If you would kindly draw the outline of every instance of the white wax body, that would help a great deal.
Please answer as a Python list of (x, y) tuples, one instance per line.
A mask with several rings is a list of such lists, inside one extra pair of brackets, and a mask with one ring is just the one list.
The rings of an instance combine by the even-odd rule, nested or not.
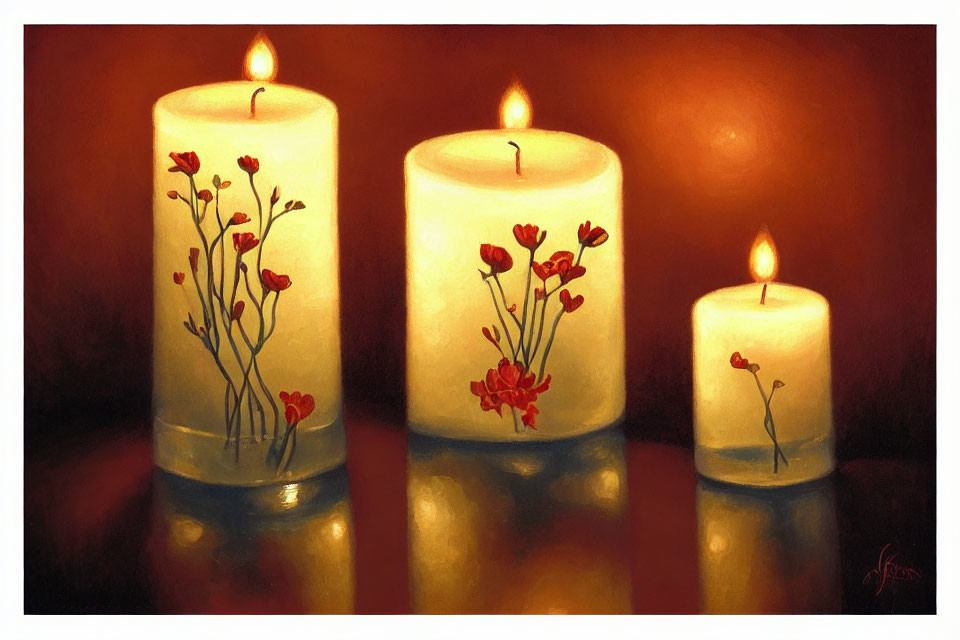
[[(748, 484), (782, 484), (811, 479), (829, 472), (833, 467), (832, 454), (813, 462), (804, 457), (803, 445), (820, 442), (828, 452), (832, 446), (833, 425), (832, 421), (829, 305), (824, 297), (813, 291), (785, 284), (770, 283), (764, 305), (760, 304), (762, 284), (752, 284), (721, 289), (703, 296), (693, 305), (693, 392), (695, 438), (698, 450), (698, 470), (708, 476), (730, 481), (743, 481)], [(763, 457), (756, 465), (755, 478), (720, 476), (700, 459), (700, 452), (755, 448), (770, 450), (770, 458)], [(773, 443), (764, 428), (765, 406), (753, 375), (748, 370), (734, 368), (729, 360), (734, 352), (760, 368), (757, 374), (766, 394), (770, 394), (773, 382), (778, 379), (784, 383), (770, 402), (778, 443), (787, 455), (789, 466), (781, 465), (777, 475), (773, 474), (772, 457)]]
[[(287, 200), (301, 200), (307, 208), (288, 213), (274, 223), (263, 246), (261, 267), (290, 277), (293, 284), (279, 295), (276, 329), (258, 357), (259, 367), (280, 409), (281, 430), (285, 423), (279, 391), (309, 393), (315, 398), (315, 409), (297, 428), (300, 434), (340, 421), (341, 395), (337, 218), (337, 112), (334, 104), (319, 94), (299, 88), (269, 84), (257, 99), (256, 118), (250, 118), (250, 98), (258, 83), (232, 82), (189, 88), (163, 96), (154, 106), (154, 412), (158, 426), (214, 436), (224, 445), (224, 379), (207, 350), (183, 327), (189, 311), (200, 325), (203, 317), (188, 261), (189, 247), (200, 247), (200, 276), (206, 273), (206, 258), (187, 205), (166, 195), (170, 189), (189, 194), (187, 175), (167, 171), (173, 164), (168, 153), (195, 151), (201, 162), (195, 188), (215, 191), (211, 181), (215, 174), (233, 184), (220, 192), (220, 212), (224, 221), (238, 211), (246, 213), (252, 221), (229, 228), (224, 236), (227, 267), (234, 265), (233, 233), (252, 232), (259, 238), (257, 207), (246, 172), (238, 166), (238, 156), (258, 157), (261, 169), (253, 176), (266, 215), (273, 187), (280, 186), (279, 213)], [(247, 484), (272, 475), (261, 461), (251, 469), (233, 473), (230, 460), (208, 459), (177, 440), (176, 444), (160, 439), (154, 453), (159, 465), (185, 475), (218, 482)], [(329, 467), (335, 460), (319, 461), (309, 450), (299, 452), (294, 475), (304, 475), (318, 465)], [(236, 380), (243, 376), (226, 343), (220, 346), (221, 360)], [(257, 313), (241, 282), (237, 299), (245, 300), (244, 323), (253, 323)], [(212, 202), (203, 225), (209, 242), (218, 233)], [(253, 250), (244, 256), (254, 285), (258, 277)], [(174, 272), (186, 273), (182, 289), (171, 280)], [(342, 450), (333, 457), (344, 459)], [(219, 249), (213, 264), (219, 264)]]
[[(422, 433), (478, 440), (549, 439), (573, 436), (610, 425), (621, 419), (625, 404), (621, 165), (616, 154), (601, 144), (572, 134), (530, 129), (474, 131), (435, 138), (415, 146), (405, 160), (407, 227), (407, 386), (408, 418), (412, 428)], [(516, 433), (508, 406), (502, 418), (493, 411), (481, 411), (479, 398), (470, 392), (470, 381), (483, 380), (488, 369), (495, 368), (501, 356), (481, 334), (481, 326), (500, 326), (489, 291), (477, 269), (490, 270), (479, 258), (480, 244), (488, 243), (506, 248), (515, 261), (512, 270), (500, 275), (508, 300), (521, 315), (529, 251), (518, 244), (512, 231), (515, 224), (534, 224), (549, 232), (535, 259), (545, 261), (556, 251), (579, 252), (577, 229), (586, 220), (609, 231), (609, 240), (599, 247), (586, 249), (581, 262), (587, 275), (568, 283), (571, 295), (584, 295), (584, 305), (561, 319), (546, 370), (551, 377), (550, 389), (538, 397), (537, 429)], [(545, 333), (559, 308), (559, 291), (550, 298)], [(514, 150), (507, 142), (515, 141), (521, 149), (522, 177), (516, 176)], [(530, 289), (531, 305), (535, 286), (543, 284), (534, 274)]]

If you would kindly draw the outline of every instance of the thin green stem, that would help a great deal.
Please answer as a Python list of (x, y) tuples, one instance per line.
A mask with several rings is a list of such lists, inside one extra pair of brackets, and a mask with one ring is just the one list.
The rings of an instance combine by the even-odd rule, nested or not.
[(526, 334), (528, 305), (530, 294), (530, 287), (532, 275), (532, 266), (534, 259), (535, 250), (530, 250), (530, 257), (526, 277), (526, 281), (522, 312), (522, 318), (519, 341), (524, 359), (524, 367), (529, 370), (530, 363), (529, 350), (525, 342)]
[(516, 354), (511, 335), (501, 312), (492, 286), (489, 281), (489, 278), (485, 278), (484, 281), (488, 286), (495, 309), (508, 341), (512, 355), (515, 359)]
[(545, 347), (544, 354), (541, 363), (537, 383), (543, 381), (547, 361), (553, 342), (555, 338), (558, 324), (564, 313), (564, 309), (561, 308), (556, 317), (553, 323), (550, 337)]

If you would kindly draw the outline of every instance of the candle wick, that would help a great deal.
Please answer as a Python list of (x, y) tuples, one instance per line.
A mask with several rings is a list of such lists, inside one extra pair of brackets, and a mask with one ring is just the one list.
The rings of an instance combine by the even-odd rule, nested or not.
[(252, 119), (256, 117), (256, 98), (259, 93), (265, 92), (265, 87), (258, 87), (253, 93), (251, 97), (250, 106), (250, 118)]
[(768, 283), (764, 283), (763, 285), (760, 303), (762, 305), (766, 304), (765, 303), (765, 298), (766, 296)]
[(519, 145), (513, 141), (508, 141), (507, 145), (508, 144), (516, 148), (515, 159), (515, 167), (516, 175), (520, 176), (522, 175), (521, 170), (520, 157), (521, 153)]

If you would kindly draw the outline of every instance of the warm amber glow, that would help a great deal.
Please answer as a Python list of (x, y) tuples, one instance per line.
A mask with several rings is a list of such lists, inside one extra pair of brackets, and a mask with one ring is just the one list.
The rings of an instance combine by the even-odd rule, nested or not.
[(245, 55), (244, 74), (247, 80), (270, 82), (275, 78), (277, 73), (277, 58), (275, 50), (269, 39), (261, 31), (252, 42)]
[(757, 236), (751, 249), (749, 263), (751, 275), (756, 282), (768, 282), (774, 279), (777, 274), (779, 263), (778, 254), (771, 235), (764, 228)]
[(515, 82), (505, 91), (500, 104), (500, 124), (502, 128), (529, 128), (532, 120), (532, 109), (528, 95), (519, 82)]

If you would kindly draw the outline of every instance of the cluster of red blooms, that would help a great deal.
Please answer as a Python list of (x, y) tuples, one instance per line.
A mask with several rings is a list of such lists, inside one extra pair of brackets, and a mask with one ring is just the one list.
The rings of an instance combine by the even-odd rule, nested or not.
[[(529, 269), (520, 318), (516, 316), (517, 304), (508, 305), (498, 276), (513, 269), (514, 260), (506, 248), (489, 244), (480, 244), (480, 259), (489, 267), (489, 271), (480, 271), (482, 278), (488, 284), (502, 329), (506, 335), (510, 354), (505, 353), (500, 330), (496, 325), (482, 328), (482, 335), (496, 347), (502, 357), (495, 369), (489, 369), (483, 380), (470, 382), (470, 391), (480, 398), (480, 408), (485, 411), (495, 411), (502, 417), (503, 404), (511, 408), (518, 431), (522, 430), (516, 422), (517, 412), (523, 425), (536, 429), (536, 417), (539, 411), (535, 404), (539, 395), (549, 390), (551, 375), (545, 375), (546, 364), (560, 318), (565, 314), (575, 312), (585, 301), (582, 295), (572, 296), (566, 287), (559, 292), (561, 307), (553, 322), (552, 329), (541, 356), (538, 374), (533, 372), (534, 361), (544, 336), (544, 321), (548, 300), (555, 292), (586, 273), (586, 268), (579, 263), (584, 250), (601, 246), (610, 237), (602, 227), (593, 227), (588, 220), (578, 229), (579, 256), (569, 251), (557, 251), (547, 260), (540, 262), (535, 261), (535, 254), (546, 238), (546, 231), (533, 224), (515, 225), (512, 231), (518, 244), (529, 251)], [(532, 304), (529, 298), (532, 273), (543, 283), (535, 287)], [(504, 314), (511, 320), (520, 333), (515, 344)], [(503, 309), (502, 313), (490, 280), (497, 284)], [(558, 277), (558, 284), (548, 288), (548, 280)], [(538, 307), (540, 312), (537, 329)]]
[[(255, 261), (259, 267), (261, 252), (273, 223), (286, 213), (306, 208), (300, 200), (290, 200), (278, 214), (273, 211), (279, 200), (279, 188), (274, 188), (266, 212), (262, 206), (253, 180), (260, 168), (259, 159), (245, 154), (237, 159), (237, 166), (248, 175), (251, 189), (256, 200), (262, 238), (258, 238), (253, 232), (232, 232), (232, 241), (237, 267), (232, 287), (224, 287), (224, 268), (223, 247), (228, 229), (251, 222), (251, 216), (239, 211), (223, 221), (220, 214), (220, 192), (230, 186), (232, 182), (213, 176), (214, 193), (208, 189), (197, 190), (194, 176), (200, 171), (200, 161), (195, 151), (168, 154), (174, 164), (168, 171), (184, 173), (189, 179), (190, 192), (185, 196), (174, 190), (166, 192), (169, 199), (184, 201), (189, 207), (204, 247), (205, 273), (199, 277), (201, 249), (190, 247), (188, 261), (203, 311), (203, 324), (196, 322), (191, 313), (184, 324), (212, 355), (225, 379), (227, 398), (232, 400), (225, 409), (227, 443), (234, 439), (239, 457), (241, 409), (244, 402), (250, 403), (250, 432), (254, 436), (253, 407), (259, 411), (262, 435), (266, 437), (262, 397), (274, 410), (274, 438), (266, 459), (279, 467), (291, 436), (295, 445), (295, 426), (314, 411), (314, 398), (309, 394), (279, 392), (279, 398), (285, 407), (286, 431), (279, 433), (279, 410), (256, 366), (257, 356), (276, 325), (275, 309), (280, 292), (292, 286), (290, 277), (265, 268), (260, 271), (261, 292), (255, 297), (247, 282), (247, 290), (257, 314), (252, 331), (241, 322), (247, 303), (243, 300), (232, 301), (225, 293), (234, 290), (234, 300), (241, 278), (245, 280), (248, 268), (243, 259), (244, 254), (256, 250)], [(221, 338), (229, 341), (243, 374), (240, 382), (234, 381), (223, 365), (220, 353)], [(202, 226), (210, 203), (214, 202), (218, 234), (208, 243)], [(277, 294), (274, 300), (273, 326), (268, 329), (263, 307), (269, 293)], [(238, 329), (249, 351), (246, 361), (242, 361), (238, 349), (243, 345), (232, 331)], [(185, 273), (173, 272), (173, 280), (176, 285), (184, 285)], [(255, 370), (259, 389), (255, 390), (250, 375), (251, 368)], [(220, 264), (215, 263), (215, 248), (220, 243)], [(219, 272), (219, 289), (213, 273)], [(294, 451), (291, 446), (287, 466)]]

